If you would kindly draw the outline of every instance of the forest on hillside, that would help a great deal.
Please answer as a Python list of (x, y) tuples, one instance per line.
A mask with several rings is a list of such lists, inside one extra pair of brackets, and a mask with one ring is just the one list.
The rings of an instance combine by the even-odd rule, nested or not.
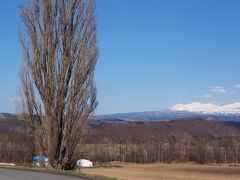
[[(141, 163), (152, 163), (159, 162), (163, 163), (182, 162), (212, 163), (237, 163), (240, 159), (240, 123), (236, 122), (224, 122), (201, 120), (183, 120), (160, 122), (142, 122), (114, 121), (92, 120), (89, 123), (88, 129), (85, 133), (85, 146), (79, 147), (79, 158), (86, 158), (96, 162), (104, 162), (115, 161)], [(0, 120), (0, 162), (13, 162), (17, 164), (32, 163), (32, 159), (35, 154), (32, 132), (25, 122), (16, 119)]]

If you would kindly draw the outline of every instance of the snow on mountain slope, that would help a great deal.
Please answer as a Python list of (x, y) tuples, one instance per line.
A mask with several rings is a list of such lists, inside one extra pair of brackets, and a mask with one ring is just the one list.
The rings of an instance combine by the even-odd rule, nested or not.
[(169, 110), (178, 111), (184, 111), (198, 113), (196, 112), (203, 113), (207, 113), (205, 114), (212, 113), (229, 114), (240, 114), (240, 104), (239, 102), (231, 104), (223, 105), (219, 105), (215, 104), (207, 103), (206, 104), (198, 102), (193, 102), (195, 103), (185, 104), (180, 104), (176, 105)]

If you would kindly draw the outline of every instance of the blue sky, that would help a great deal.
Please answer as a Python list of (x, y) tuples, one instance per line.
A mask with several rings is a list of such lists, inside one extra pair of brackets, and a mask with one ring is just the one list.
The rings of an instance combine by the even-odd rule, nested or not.
[[(240, 55), (240, 1), (236, 0), (96, 0), (96, 4), (98, 31), (98, 43), (100, 50), (100, 55), (96, 70), (96, 83), (98, 91), (99, 106), (96, 111), (97, 114), (103, 114), (123, 112), (159, 110), (171, 107), (179, 103), (201, 102), (206, 103), (226, 104), (240, 101)], [(20, 23), (17, 10), (19, 0), (1, 1), (0, 12), (0, 20), (1, 24), (0, 33), (0, 112), (14, 112), (15, 108), (14, 103), (19, 84), (18, 72), (22, 59), (17, 33), (17, 27)]]

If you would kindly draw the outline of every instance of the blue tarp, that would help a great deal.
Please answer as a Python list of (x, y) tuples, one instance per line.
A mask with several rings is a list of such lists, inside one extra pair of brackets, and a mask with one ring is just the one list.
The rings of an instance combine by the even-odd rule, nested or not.
[(47, 157), (46, 155), (41, 155), (43, 156), (35, 156), (33, 159), (33, 161), (37, 163), (44, 162), (46, 161)]

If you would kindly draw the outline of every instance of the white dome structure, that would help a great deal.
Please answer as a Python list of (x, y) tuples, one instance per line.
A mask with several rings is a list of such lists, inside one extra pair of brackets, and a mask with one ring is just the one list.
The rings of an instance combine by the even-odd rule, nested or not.
[(93, 167), (93, 163), (90, 161), (85, 159), (81, 159), (77, 161), (77, 166), (80, 167)]

